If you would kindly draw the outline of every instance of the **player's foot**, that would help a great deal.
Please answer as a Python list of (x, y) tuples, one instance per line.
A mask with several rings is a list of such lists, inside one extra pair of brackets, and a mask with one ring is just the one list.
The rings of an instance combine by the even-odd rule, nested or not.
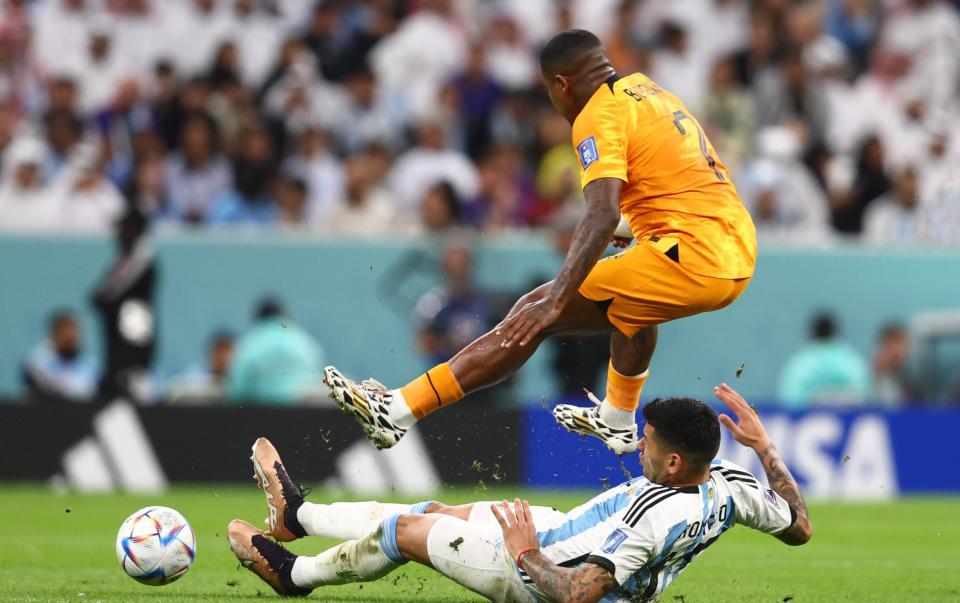
[(635, 452), (638, 444), (637, 427), (635, 423), (628, 428), (616, 428), (608, 425), (600, 418), (600, 401), (591, 393), (587, 391), (588, 398), (594, 403), (594, 407), (579, 407), (574, 405), (562, 404), (554, 407), (553, 414), (557, 423), (569, 431), (599, 438), (606, 446), (619, 455)]
[(254, 477), (260, 487), (265, 493), (269, 514), (265, 522), (269, 527), (267, 534), (279, 541), (286, 542), (305, 536), (305, 531), (297, 518), (297, 512), (304, 501), (305, 492), (294, 484), (284, 467), (277, 451), (268, 439), (260, 436), (253, 445), (251, 459), (254, 469)]
[(339, 370), (332, 366), (324, 368), (324, 381), (330, 389), (330, 394), (342, 411), (352, 417), (361, 425), (367, 438), (379, 449), (390, 448), (400, 440), (407, 430), (396, 425), (390, 419), (390, 406), (392, 396), (385, 386), (371, 379), (358, 383), (346, 378)]
[(245, 521), (235, 519), (228, 525), (228, 539), (231, 549), (242, 565), (254, 573), (271, 586), (280, 596), (307, 596), (312, 590), (299, 587), (294, 584), (291, 575), (296, 556), (277, 543), (269, 539), (267, 535)]

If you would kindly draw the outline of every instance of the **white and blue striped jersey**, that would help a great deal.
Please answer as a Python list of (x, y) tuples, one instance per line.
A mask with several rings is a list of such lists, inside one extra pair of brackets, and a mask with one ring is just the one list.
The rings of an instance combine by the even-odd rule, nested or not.
[[(603, 602), (651, 600), (663, 591), (693, 559), (736, 523), (776, 535), (791, 526), (796, 517), (788, 503), (746, 470), (732, 463), (717, 459), (711, 466), (709, 481), (698, 486), (675, 488), (653, 484), (645, 478), (632, 479), (606, 491), (551, 522), (547, 529), (537, 528), (541, 551), (555, 563), (566, 566), (589, 562), (606, 567), (615, 577), (619, 586), (604, 598)], [(521, 575), (538, 599), (549, 600), (526, 575)]]

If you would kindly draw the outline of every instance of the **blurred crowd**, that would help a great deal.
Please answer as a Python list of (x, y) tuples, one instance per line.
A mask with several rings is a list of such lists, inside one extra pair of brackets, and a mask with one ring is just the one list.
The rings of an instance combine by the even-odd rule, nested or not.
[(0, 230), (22, 232), (104, 232), (131, 207), (144, 215), (153, 229), (237, 228), (278, 229), (354, 237), (515, 229), (548, 226), (579, 199), (577, 168), (566, 121), (550, 108), (538, 80), (537, 49), (554, 33), (570, 26), (590, 29), (602, 38), (619, 73), (641, 70), (681, 97), (702, 123), (732, 173), (763, 237), (813, 244), (858, 234), (877, 244), (956, 243), (960, 238), (960, 183), (951, 167), (960, 161), (960, 1), (930, 0), (3, 0), (0, 10)]

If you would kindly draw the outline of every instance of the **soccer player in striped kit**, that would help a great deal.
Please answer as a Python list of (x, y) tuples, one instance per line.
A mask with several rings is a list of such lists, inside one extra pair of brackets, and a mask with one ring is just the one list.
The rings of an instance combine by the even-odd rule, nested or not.
[[(813, 534), (808, 512), (800, 490), (766, 432), (756, 412), (732, 389), (724, 385), (715, 389), (716, 396), (732, 410), (737, 420), (723, 414), (720, 419), (707, 404), (687, 398), (652, 401), (642, 409), (646, 423), (639, 446), (644, 477), (628, 480), (566, 513), (547, 507), (530, 507), (526, 501), (480, 502), (452, 507), (431, 500), (409, 506), (371, 502), (322, 504), (307, 502), (293, 484), (273, 446), (261, 437), (254, 446), (253, 459), (257, 480), (267, 495), (270, 531), (264, 532), (238, 519), (229, 526), (230, 545), (239, 560), (282, 595), (304, 595), (321, 586), (375, 580), (411, 560), (432, 568), (469, 589), (498, 602), (544, 602), (648, 601), (654, 599), (700, 554), (736, 523), (768, 533), (791, 545), (805, 544)], [(715, 458), (720, 442), (720, 421), (740, 444), (752, 448), (761, 460), (770, 487), (739, 466)], [(345, 542), (314, 557), (296, 556), (271, 539), (287, 541), (308, 535), (341, 538)]]

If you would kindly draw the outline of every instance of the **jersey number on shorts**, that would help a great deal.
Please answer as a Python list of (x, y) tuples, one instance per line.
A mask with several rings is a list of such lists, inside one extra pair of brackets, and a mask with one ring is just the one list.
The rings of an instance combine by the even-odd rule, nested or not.
[[(708, 165), (714, 172), (717, 177), (722, 183), (726, 180), (723, 175), (717, 167), (715, 159), (711, 156), (707, 147), (706, 139), (703, 132), (698, 125), (695, 124), (697, 129), (700, 149), (702, 154), (706, 160)], [(681, 135), (686, 135), (687, 132), (680, 121), (691, 119), (683, 112), (678, 110), (673, 113), (673, 122), (678, 131)]]

